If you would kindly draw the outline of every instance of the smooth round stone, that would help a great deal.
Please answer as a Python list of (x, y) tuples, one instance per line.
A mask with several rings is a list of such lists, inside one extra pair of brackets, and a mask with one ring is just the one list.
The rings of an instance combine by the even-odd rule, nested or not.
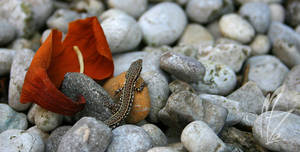
[(189, 123), (196, 120), (200, 120), (205, 121), (217, 134), (223, 127), (228, 113), (226, 109), (220, 106), (213, 104), (210, 102), (204, 101), (198, 97), (194, 94), (188, 91), (180, 91), (182, 92), (177, 92), (170, 95), (167, 102), (165, 107), (159, 112), (159, 118), (162, 123), (170, 127), (182, 129)]
[(35, 22), (37, 26), (37, 30), (38, 29), (44, 25), (48, 18), (53, 12), (55, 8), (52, 0), (30, 0), (26, 1), (29, 2), (31, 6), (33, 13), (33, 19)]
[(207, 23), (217, 18), (224, 13), (232, 12), (233, 10), (233, 4), (232, 0), (208, 0), (210, 1), (204, 0), (190, 0), (187, 5), (186, 8), (186, 12), (190, 19), (199, 23)]
[(136, 18), (140, 17), (146, 10), (147, 8), (148, 3), (147, 0), (108, 0), (108, 4), (110, 8), (115, 8), (123, 11), (127, 13), (133, 17)]
[(245, 4), (251, 2), (257, 2), (257, 1), (271, 4), (274, 3), (280, 3), (284, 0), (235, 0), (237, 3), (241, 4)]
[(80, 151), (87, 151), (104, 152), (108, 146), (111, 141), (112, 137), (111, 129), (101, 121), (97, 121), (95, 118), (89, 117), (84, 117), (75, 123), (72, 128), (67, 131), (62, 138), (60, 144), (59, 144), (57, 152), (75, 151), (79, 152)]
[(204, 61), (210, 61), (216, 63), (223, 64), (229, 67), (236, 72), (239, 72), (245, 60), (249, 57), (251, 52), (251, 48), (245, 45), (233, 44), (219, 44), (215, 46), (209, 46), (203, 49), (199, 49), (199, 50), (197, 58), (200, 62)]
[(75, 5), (74, 3), (74, 9), (78, 11), (83, 11), (87, 12), (90, 16), (98, 16), (104, 11), (105, 7), (102, 1), (94, 0), (87, 0), (83, 1), (74, 1)]
[(183, 81), (177, 79), (175, 80), (170, 83), (169, 84), (169, 89), (171, 93), (179, 92), (182, 91), (189, 91), (193, 93), (195, 93), (195, 91), (191, 85)]
[(47, 139), (48, 139), (49, 135), (48, 133), (43, 131), (36, 126), (34, 126), (32, 127), (26, 130), (28, 131), (25, 131), (31, 134), (35, 134), (41, 137), (44, 143), (46, 143)]
[(69, 22), (79, 19), (80, 19), (80, 14), (77, 13), (77, 12), (66, 9), (58, 9), (53, 13), (51, 17), (48, 18), (47, 23), (48, 27), (53, 29), (57, 29), (63, 32), (63, 33), (67, 33), (68, 29), (68, 26)]
[(281, 4), (277, 3), (273, 3), (269, 4), (269, 5), (271, 16), (271, 20), (273, 21), (280, 22), (284, 22), (285, 16), (285, 10), (283, 6)]
[(256, 35), (254, 39), (251, 43), (250, 46), (252, 50), (251, 53), (251, 55), (255, 56), (256, 55), (260, 55), (267, 54), (269, 51), (271, 47), (271, 44), (269, 38), (265, 35)]
[(186, 126), (182, 132), (181, 137), (181, 141), (184, 145), (188, 151), (192, 152), (209, 151), (222, 152), (226, 152), (228, 151), (225, 144), (214, 132), (207, 124), (201, 121), (194, 121)]
[(41, 130), (46, 132), (54, 130), (57, 127), (61, 124), (63, 119), (63, 115), (62, 115), (49, 111), (38, 106), (34, 114), (34, 122), (37, 126)]
[(177, 152), (177, 151), (170, 147), (155, 147), (150, 149), (146, 152)]
[(260, 115), (256, 120), (254, 124), (253, 131), (253, 135), (256, 140), (264, 147), (270, 149), (268, 150), (277, 151), (295, 152), (299, 150), (300, 148), (300, 140), (299, 136), (300, 124), (300, 116), (288, 112), (274, 111), (269, 111)]
[(42, 138), (36, 134), (32, 134), (27, 132), (23, 130), (12, 129), (1, 133), (0, 136), (0, 151), (3, 152), (15, 152), (19, 151), (24, 152), (43, 152), (44, 150), (44, 144)]
[(146, 151), (152, 148), (152, 140), (151, 138), (143, 128), (137, 126), (131, 125), (124, 125), (116, 128), (112, 131), (113, 135), (112, 141), (106, 151), (109, 152), (120, 152), (118, 151), (127, 152), (137, 152)]
[(195, 46), (187, 44), (178, 44), (180, 45), (176, 46), (169, 50), (189, 57), (195, 58), (196, 58), (196, 57), (198, 53), (199, 48), (203, 47), (201, 45), (197, 46)]
[(300, 2), (296, 0), (288, 0), (286, 3), (286, 20), (288, 24), (292, 26), (296, 26), (300, 24)]
[(200, 62), (195, 59), (194, 58), (185, 56), (174, 52), (170, 51), (163, 54), (160, 59), (160, 67), (164, 70), (173, 75), (177, 78), (184, 81), (189, 82), (194, 82), (201, 81), (203, 78), (205, 72), (205, 68), (204, 67)]
[(203, 46), (211, 45), (214, 43), (214, 39), (213, 37), (206, 28), (198, 24), (188, 24), (184, 32), (179, 41), (179, 44), (183, 44), (197, 46), (195, 47), (200, 46), (205, 45)]
[(221, 32), (224, 36), (234, 40), (236, 40), (242, 43), (246, 43), (250, 42), (255, 35), (255, 31), (254, 29), (248, 21), (244, 19), (240, 16), (236, 14), (227, 14), (223, 16), (222, 17), (219, 22), (219, 27)]
[(142, 30), (143, 34), (143, 38), (145, 42), (149, 45), (157, 46), (164, 45), (172, 44), (174, 42), (178, 39), (184, 30), (185, 27), (187, 23), (187, 18), (184, 12), (181, 7), (174, 3), (168, 2), (164, 2), (156, 5), (144, 13), (139, 19), (139, 24)]
[(9, 105), (17, 111), (23, 111), (28, 109), (31, 104), (31, 103), (24, 104), (20, 103), (20, 97), (26, 73), (31, 63), (31, 61), (35, 53), (31, 50), (27, 49), (22, 49), (17, 52), (13, 60), (10, 73), (9, 92)]
[(274, 44), (273, 45), (272, 53), (277, 57), (284, 63), (289, 67), (291, 68), (296, 65), (300, 64), (300, 53), (296, 47), (295, 45), (291, 44), (284, 40), (278, 40), (280, 39), (276, 40)]
[(247, 65), (249, 65), (249, 71), (247, 76), (249, 81), (253, 81), (260, 87), (264, 94), (275, 91), (282, 83), (286, 75), (289, 70), (279, 59), (273, 56), (269, 55), (263, 55), (261, 56), (256, 56), (249, 58), (246, 64)]
[(57, 150), (62, 138), (65, 134), (72, 126), (62, 126), (60, 127), (59, 127), (52, 131), (50, 135), (45, 143), (45, 152), (57, 152)]
[(15, 27), (8, 22), (4, 20), (0, 20), (0, 46), (3, 45), (4, 45), (10, 42), (14, 39), (16, 35), (16, 31)]
[(16, 40), (12, 42), (11, 47), (11, 49), (16, 50), (21, 50), (25, 48), (33, 50), (32, 47), (33, 49), (33, 42), (27, 39), (23, 38), (20, 38), (16, 39)]
[(269, 29), (268, 33), (268, 37), (269, 37), (273, 45), (276, 41), (278, 39), (286, 41), (287, 43), (295, 45), (297, 48), (298, 50), (300, 47), (300, 34), (299, 34), (296, 32), (290, 27), (282, 23), (278, 22), (272, 22)]
[(271, 19), (269, 6), (265, 3), (261, 2), (252, 2), (242, 5), (242, 6), (239, 11), (239, 14), (243, 17), (248, 19), (258, 33), (265, 33), (267, 30), (269, 26)]
[(13, 60), (14, 55), (15, 57), (16, 51), (14, 50), (8, 49), (4, 49), (0, 48), (0, 76), (6, 75), (10, 73), (11, 67)]
[(198, 93), (207, 93), (221, 95), (226, 95), (228, 94), (235, 88), (237, 80), (235, 73), (233, 70), (225, 65), (221, 64), (217, 64), (213, 62), (209, 61), (201, 61), (201, 62), (205, 67), (206, 71), (203, 80), (191, 84)]
[(6, 104), (0, 104), (0, 133), (6, 130), (11, 129), (27, 129), (28, 123), (26, 117), (26, 115), (22, 113), (18, 113), (16, 112), (10, 107)]
[(168, 147), (172, 147), (171, 148), (176, 150), (178, 152), (188, 152), (184, 146), (181, 142), (176, 142), (178, 143), (173, 143), (168, 145)]
[(215, 39), (217, 39), (221, 37), (222, 37), (222, 36), (221, 32), (219, 28), (219, 24), (218, 20), (215, 21), (207, 25), (207, 30), (212, 34)]
[[(180, 5), (184, 5), (189, 1), (187, 0), (172, 0), (173, 1)], [(170, 0), (147, 0), (150, 2), (156, 3), (165, 2), (169, 2)]]
[(152, 139), (153, 147), (164, 146), (166, 146), (168, 142), (167, 143), (167, 138), (160, 128), (152, 124), (146, 124), (142, 126), (141, 126), (148, 134), (151, 138)]
[(142, 33), (141, 29), (135, 19), (124, 12), (114, 9), (112, 9), (105, 12), (101, 15), (102, 20), (101, 25), (112, 53), (117, 53), (126, 51), (130, 51), (138, 46), (142, 39)]

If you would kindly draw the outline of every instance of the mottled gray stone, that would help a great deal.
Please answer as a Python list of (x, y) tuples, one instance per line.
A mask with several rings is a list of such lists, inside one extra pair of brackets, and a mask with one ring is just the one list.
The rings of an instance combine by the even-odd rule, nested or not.
[(104, 102), (114, 103), (112, 99), (108, 93), (98, 84), (92, 79), (84, 74), (78, 73), (67, 73), (62, 84), (61, 91), (67, 96), (74, 100), (76, 100), (79, 95), (81, 95), (85, 98), (86, 102), (85, 106), (83, 110), (75, 114), (75, 119), (78, 120), (82, 117), (93, 117), (99, 120), (103, 121), (107, 119), (111, 116), (111, 112), (110, 109), (104, 106)]
[(260, 115), (256, 120), (254, 124), (253, 131), (253, 135), (256, 140), (264, 147), (270, 150), (275, 151), (295, 152), (300, 150), (300, 137), (299, 139), (300, 133), (300, 116), (288, 112), (274, 111), (269, 111)]
[(31, 61), (35, 53), (31, 50), (27, 49), (18, 50), (13, 60), (10, 73), (9, 92), (9, 105), (13, 108), (18, 111), (23, 111), (28, 109), (31, 104), (31, 103), (24, 104), (20, 103), (20, 97), (26, 73), (31, 63)]
[(194, 121), (187, 125), (182, 132), (181, 137), (181, 141), (187, 149), (188, 151), (193, 152), (207, 151), (220, 152), (229, 152), (225, 144), (215, 133), (207, 124), (201, 121)]
[(239, 11), (240, 15), (248, 19), (258, 33), (265, 33), (267, 30), (269, 26), (271, 19), (270, 11), (269, 7), (266, 3), (260, 2), (252, 2), (242, 5), (242, 6)]
[(102, 15), (100, 14), (104, 11), (105, 7), (102, 1), (94, 0), (86, 0), (84, 1), (71, 1), (74, 2), (70, 4), (75, 8), (75, 10), (79, 11), (83, 11), (90, 15), (91, 16), (97, 16)]
[(16, 53), (16, 51), (14, 50), (6, 49), (2, 49), (1, 47), (0, 52), (0, 76), (6, 75), (10, 73), (11, 67), (12, 61), (13, 63), (13, 58)]
[(170, 83), (169, 84), (169, 88), (172, 93), (183, 91), (189, 91), (193, 93), (195, 93), (195, 91), (192, 86), (185, 82), (177, 79), (175, 80)]
[(250, 46), (252, 50), (251, 53), (251, 55), (258, 55), (267, 54), (269, 51), (271, 47), (271, 43), (269, 39), (266, 35), (257, 34), (254, 39), (251, 43)]
[(287, 0), (286, 5), (286, 20), (288, 24), (292, 26), (296, 26), (300, 24), (300, 2), (296, 0)]
[(57, 150), (62, 138), (64, 135), (72, 126), (63, 126), (56, 128), (54, 131), (53, 130), (45, 143), (45, 152), (57, 152)]
[(296, 65), (300, 64), (300, 52), (296, 47), (295, 45), (288, 42), (284, 40), (277, 39), (273, 45), (272, 53), (277, 57), (290, 68)]
[(148, 134), (151, 137), (152, 141), (153, 147), (164, 146), (166, 146), (168, 142), (167, 143), (167, 138), (160, 128), (156, 126), (153, 124), (146, 124), (142, 126), (141, 126)]
[(16, 34), (16, 30), (14, 26), (4, 20), (0, 20), (0, 46), (3, 45), (4, 45), (10, 42), (15, 38)]
[(175, 143), (173, 143), (168, 145), (168, 147), (172, 147), (171, 148), (176, 150), (176, 152), (188, 152), (184, 146), (183, 143), (179, 142)]
[(28, 123), (26, 119), (26, 115), (22, 113), (18, 113), (16, 112), (10, 107), (6, 104), (0, 104), (0, 133), (8, 129), (27, 129)]
[(12, 129), (1, 133), (0, 136), (0, 151), (3, 152), (43, 152), (44, 150), (44, 144), (42, 138), (36, 134), (32, 134), (27, 132), (23, 130)]
[(94, 118), (88, 117), (84, 117), (78, 121), (75, 125), (65, 133), (61, 140), (60, 144), (59, 144), (57, 152), (61, 152), (72, 151), (76, 152), (83, 151), (91, 151), (104, 152), (108, 146), (111, 141), (112, 137), (111, 129), (101, 121), (98, 121)]
[(132, 125), (124, 125), (119, 127), (118, 127), (112, 131), (113, 133), (113, 139), (106, 152), (141, 152), (146, 151), (152, 148), (152, 142), (151, 138), (147, 133), (145, 130), (140, 127)]
[(198, 47), (192, 45), (184, 44), (179, 44), (179, 45), (174, 47), (171, 49), (169, 50), (171, 51), (182, 54), (183, 55), (190, 57), (196, 58), (196, 57), (198, 53), (198, 49), (199, 51)]
[(146, 152), (179, 152), (170, 147), (155, 147), (150, 149)]
[(202, 80), (204, 76), (205, 70), (205, 68), (200, 62), (193, 58), (189, 57), (173, 52), (167, 52), (163, 54), (160, 59), (160, 67), (164, 70), (175, 76), (177, 78), (187, 82), (197, 82)]
[(251, 131), (253, 127), (254, 123), (258, 116), (257, 114), (249, 113), (242, 113), (242, 117), (241, 121), (237, 124), (240, 128), (243, 128), (243, 130)]
[(36, 104), (36, 109), (34, 111), (33, 116), (33, 120), (34, 124), (36, 124), (38, 128), (46, 132), (54, 130), (57, 127), (61, 124), (62, 124), (63, 119), (63, 115), (58, 114), (47, 110), (37, 105)]
[(259, 87), (254, 82), (250, 81), (249, 81), (241, 87), (226, 97), (229, 99), (237, 101), (240, 103), (241, 109), (242, 111), (256, 114), (260, 114), (262, 110), (262, 108), (265, 98), (263, 93)]
[(26, 130), (26, 132), (31, 134), (35, 134), (41, 137), (44, 143), (46, 144), (47, 138), (48, 140), (49, 134), (48, 133), (43, 131), (36, 126), (34, 126)]

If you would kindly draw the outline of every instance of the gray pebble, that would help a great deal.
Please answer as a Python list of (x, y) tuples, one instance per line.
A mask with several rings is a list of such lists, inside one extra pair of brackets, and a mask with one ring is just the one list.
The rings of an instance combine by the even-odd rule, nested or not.
[(296, 65), (300, 64), (300, 53), (294, 44), (292, 44), (284, 40), (277, 39), (274, 43), (273, 46), (272, 53), (277, 57), (284, 63), (289, 67), (291, 68), (295, 65)]
[(35, 53), (31, 50), (27, 49), (22, 49), (17, 52), (13, 60), (10, 73), (9, 92), (9, 105), (13, 108), (18, 111), (23, 111), (28, 109), (31, 104), (32, 103), (28, 103), (24, 104), (20, 103), (20, 97), (26, 73), (31, 63), (31, 61)]
[(271, 47), (271, 43), (269, 39), (266, 35), (262, 35), (258, 34), (259, 35), (256, 35), (254, 39), (251, 43), (250, 46), (252, 50), (251, 53), (251, 55), (260, 55), (267, 54), (269, 51)]
[(254, 2), (258, 1), (271, 4), (272, 3), (280, 3), (284, 0), (234, 0), (239, 4), (245, 4), (250, 2)]
[(82, 95), (86, 101), (86, 102), (85, 106), (83, 110), (75, 114), (75, 119), (78, 120), (82, 117), (93, 117), (99, 120), (103, 121), (107, 119), (111, 116), (111, 112), (110, 109), (104, 106), (104, 102), (114, 103), (109, 94), (98, 84), (92, 79), (84, 74), (73, 72), (75, 73), (68, 73), (66, 74), (63, 82), (62, 83), (61, 91), (67, 96), (73, 100), (74, 100), (75, 102), (79, 95)]
[(246, 130), (247, 130), (251, 131), (253, 127), (254, 123), (258, 116), (257, 114), (249, 113), (243, 113), (242, 116), (243, 116), (241, 120), (237, 125), (242, 128)]
[(25, 131), (31, 134), (35, 134), (41, 137), (44, 143), (46, 143), (47, 139), (48, 139), (49, 135), (48, 133), (43, 131), (36, 126), (34, 126), (30, 128)]
[(263, 102), (264, 104), (265, 99), (264, 95), (260, 88), (254, 82), (250, 81), (249, 81), (241, 87), (226, 97), (229, 99), (237, 101), (240, 103), (241, 109), (242, 111), (256, 114), (260, 114), (262, 110)]
[(248, 19), (258, 33), (265, 33), (267, 30), (269, 26), (271, 19), (270, 11), (269, 7), (266, 3), (260, 2), (252, 2), (242, 5), (242, 6), (239, 11), (240, 15)]
[(11, 67), (12, 61), (13, 63), (13, 58), (16, 53), (16, 51), (15, 50), (5, 49), (1, 48), (0, 51), (0, 76), (6, 75), (10, 73)]
[(300, 131), (299, 133), (300, 127), (300, 116), (288, 112), (274, 111), (269, 111), (260, 115), (256, 120), (254, 124), (253, 133), (254, 138), (264, 147), (270, 150), (274, 151), (278, 151), (295, 152), (300, 150), (300, 137), (299, 139)]
[(193, 152), (207, 151), (222, 152), (229, 152), (225, 144), (215, 133), (207, 124), (201, 121), (194, 121), (187, 125), (182, 132), (181, 137), (181, 141), (187, 149), (188, 151)]
[(177, 78), (187, 82), (197, 82), (202, 80), (205, 72), (205, 68), (204, 67), (200, 62), (193, 58), (189, 57), (173, 52), (167, 52), (163, 54), (160, 59), (160, 67), (164, 70), (175, 76)]
[(69, 22), (73, 21), (77, 19), (80, 19), (80, 14), (77, 13), (77, 12), (65, 9), (58, 9), (53, 13), (51, 17), (48, 18), (47, 23), (48, 27), (50, 28), (57, 29), (63, 32), (63, 33), (67, 33), (68, 29), (68, 26)]
[(173, 81), (174, 82), (169, 83), (169, 88), (172, 93), (183, 91), (189, 91), (193, 93), (195, 93), (195, 91), (192, 86), (185, 82), (177, 79)]
[(10, 107), (6, 104), (0, 104), (0, 133), (6, 130), (11, 129), (27, 129), (28, 123), (26, 117), (26, 115), (22, 113), (18, 113), (16, 112)]
[(176, 152), (188, 152), (184, 146), (181, 142), (176, 142), (178, 143), (173, 143), (168, 145), (168, 147), (172, 147), (171, 148), (176, 150)]
[(136, 18), (140, 17), (146, 10), (147, 9), (148, 1), (146, 0), (137, 0), (139, 1), (133, 0), (108, 0), (108, 3), (109, 7), (114, 8), (120, 9), (121, 10)]
[(111, 143), (107, 149), (107, 152), (139, 152), (146, 151), (152, 148), (152, 140), (145, 130), (140, 127), (132, 125), (125, 125), (118, 127), (113, 130), (113, 139)]
[(37, 28), (38, 29), (42, 27), (45, 23), (50, 15), (53, 13), (54, 9), (55, 9), (53, 3), (55, 3), (51, 0), (28, 0), (32, 8), (33, 16), (33, 20), (35, 21)]
[(146, 152), (177, 152), (177, 151), (170, 147), (155, 147), (150, 149)]
[(53, 130), (45, 143), (45, 152), (57, 152), (57, 150), (62, 138), (64, 135), (72, 126), (63, 126), (56, 128), (54, 131)]
[(46, 132), (54, 130), (57, 127), (61, 124), (62, 124), (63, 119), (63, 115), (58, 114), (47, 110), (37, 105), (36, 104), (36, 109), (34, 110), (33, 119), (34, 124), (36, 124), (38, 128)]
[(7, 22), (4, 20), (0, 20), (0, 46), (3, 45), (7, 44), (12, 41), (15, 37), (16, 35), (16, 31), (15, 27), (8, 22)]
[(59, 144), (57, 152), (75, 151), (79, 152), (80, 151), (91, 151), (104, 152), (108, 146), (111, 141), (112, 137), (111, 129), (101, 121), (97, 121), (95, 118), (89, 117), (84, 117), (75, 123), (72, 128), (67, 131), (62, 138), (60, 144)]
[(146, 124), (142, 126), (141, 126), (148, 134), (151, 137), (152, 141), (153, 147), (164, 146), (168, 145), (167, 144), (167, 138), (160, 128), (156, 126), (153, 124)]
[(269, 5), (271, 16), (271, 20), (277, 22), (284, 22), (285, 18), (285, 10), (283, 6), (281, 4), (277, 3), (273, 3), (269, 4)]
[(300, 2), (296, 0), (288, 0), (286, 3), (286, 20), (288, 24), (292, 26), (296, 26), (300, 24)]
[(86, 12), (91, 16), (98, 16), (104, 11), (105, 7), (102, 1), (94, 0), (87, 0), (83, 1), (72, 1), (74, 2), (70, 4), (73, 5), (74, 9), (78, 11), (82, 11)]
[(179, 44), (179, 45), (174, 47), (171, 49), (169, 50), (171, 51), (182, 54), (183, 55), (190, 57), (196, 58), (200, 46), (195, 46), (187, 44)]
[(286, 75), (289, 70), (279, 59), (273, 56), (269, 55), (263, 55), (261, 56), (256, 56), (249, 58), (247, 62), (246, 61), (246, 65), (249, 65), (249, 71), (247, 76), (249, 81), (254, 81), (259, 87), (263, 92), (265, 94), (268, 92), (272, 92), (276, 90), (282, 83)]
[(0, 151), (3, 152), (43, 152), (44, 150), (44, 144), (42, 138), (36, 134), (33, 133), (33, 134), (27, 132), (23, 130), (12, 129), (1, 133), (0, 136)]

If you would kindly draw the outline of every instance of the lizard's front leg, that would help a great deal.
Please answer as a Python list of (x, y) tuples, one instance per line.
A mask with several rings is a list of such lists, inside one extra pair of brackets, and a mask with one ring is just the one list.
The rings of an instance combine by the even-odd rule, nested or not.
[(140, 77), (139, 77), (136, 84), (135, 89), (135, 91), (140, 92), (142, 91), (146, 84), (144, 80)]

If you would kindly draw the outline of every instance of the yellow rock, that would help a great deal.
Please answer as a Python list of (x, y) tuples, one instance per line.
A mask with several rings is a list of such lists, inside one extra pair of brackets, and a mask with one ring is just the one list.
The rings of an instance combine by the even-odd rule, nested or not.
[[(145, 84), (145, 86), (141, 92), (139, 92), (135, 91), (134, 99), (132, 108), (129, 115), (126, 120), (127, 123), (137, 123), (142, 120), (146, 118), (146, 117), (150, 111), (150, 98), (147, 86)], [(121, 93), (119, 93), (116, 97), (115, 92), (115, 91), (122, 87), (124, 87), (123, 86), (125, 82), (125, 74), (126, 72), (121, 73), (121, 74), (106, 81), (103, 87), (111, 96), (114, 100), (116, 102), (118, 102)], [(141, 82), (142, 82), (142, 78), (140, 78), (137, 83), (136, 86), (140, 86)]]

